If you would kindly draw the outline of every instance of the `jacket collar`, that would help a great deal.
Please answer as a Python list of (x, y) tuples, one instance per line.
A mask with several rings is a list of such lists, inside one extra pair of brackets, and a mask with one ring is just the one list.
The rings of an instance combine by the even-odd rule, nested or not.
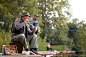
[(21, 23), (24, 22), (21, 17), (20, 21)]
[(34, 17), (33, 20), (35, 21)]

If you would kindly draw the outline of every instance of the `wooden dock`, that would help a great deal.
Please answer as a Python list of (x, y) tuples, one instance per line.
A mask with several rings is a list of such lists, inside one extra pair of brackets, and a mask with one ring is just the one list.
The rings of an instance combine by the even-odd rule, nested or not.
[(38, 53), (42, 55), (42, 54), (47, 55), (52, 54), (50, 55), (62, 54), (60, 53), (67, 54), (75, 54), (76, 51), (38, 51)]
[(77, 51), (39, 51), (37, 52), (41, 55), (2, 55), (2, 53), (0, 53), (0, 57), (47, 57), (56, 56), (60, 56), (63, 55), (61, 56), (68, 55), (75, 55), (75, 52)]
[(44, 57), (40, 55), (2, 55), (2, 53), (0, 53), (0, 57)]
[(76, 51), (39, 51), (38, 53), (46, 57), (57, 56), (62, 56), (65, 57), (63, 56), (67, 55), (65, 56), (70, 55), (74, 56)]

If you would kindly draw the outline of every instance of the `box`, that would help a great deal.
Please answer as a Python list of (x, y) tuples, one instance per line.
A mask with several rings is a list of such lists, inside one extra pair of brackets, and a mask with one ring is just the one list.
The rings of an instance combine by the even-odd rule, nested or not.
[(17, 48), (17, 46), (15, 45), (12, 45), (8, 46), (4, 46), (5, 50), (5, 54), (7, 55), (16, 54), (18, 53)]
[(23, 45), (20, 43), (10, 43), (10, 45), (16, 45), (17, 47), (17, 49), (18, 53), (22, 53), (23, 49)]

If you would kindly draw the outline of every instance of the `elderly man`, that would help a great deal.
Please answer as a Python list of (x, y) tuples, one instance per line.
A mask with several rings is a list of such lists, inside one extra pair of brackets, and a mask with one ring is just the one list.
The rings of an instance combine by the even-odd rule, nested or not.
[[(26, 51), (29, 51), (27, 44), (28, 41), (31, 41), (30, 46), (30, 48), (37, 48), (38, 47), (37, 42), (37, 34), (36, 36), (35, 31), (33, 27), (32, 32), (29, 28), (29, 25), (26, 23), (30, 22), (28, 20), (30, 16), (28, 12), (23, 12), (21, 18), (17, 18), (13, 23), (11, 31), (12, 31), (11, 38), (11, 42), (20, 42), (24, 47)], [(32, 51), (37, 54), (39, 54), (33, 50)]]
[[(34, 17), (29, 20), (30, 21), (29, 24), (30, 29), (32, 30), (34, 27), (37, 28), (36, 32), (35, 33), (37, 36), (37, 45), (38, 43), (38, 34), (40, 31), (39, 24), (37, 20), (39, 16), (36, 14), (35, 13)], [(32, 50), (37, 51), (38, 46), (37, 48), (30, 48), (30, 50)]]

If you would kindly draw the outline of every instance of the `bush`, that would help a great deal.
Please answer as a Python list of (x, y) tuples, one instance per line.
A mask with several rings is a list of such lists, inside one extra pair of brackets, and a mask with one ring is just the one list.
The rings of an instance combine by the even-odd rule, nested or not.
[(2, 51), (2, 46), (5, 45), (9, 45), (9, 43), (11, 42), (11, 38), (10, 34), (11, 36), (11, 31), (7, 32), (5, 30), (1, 30), (0, 28), (0, 44), (1, 42), (0, 47), (0, 54)]

